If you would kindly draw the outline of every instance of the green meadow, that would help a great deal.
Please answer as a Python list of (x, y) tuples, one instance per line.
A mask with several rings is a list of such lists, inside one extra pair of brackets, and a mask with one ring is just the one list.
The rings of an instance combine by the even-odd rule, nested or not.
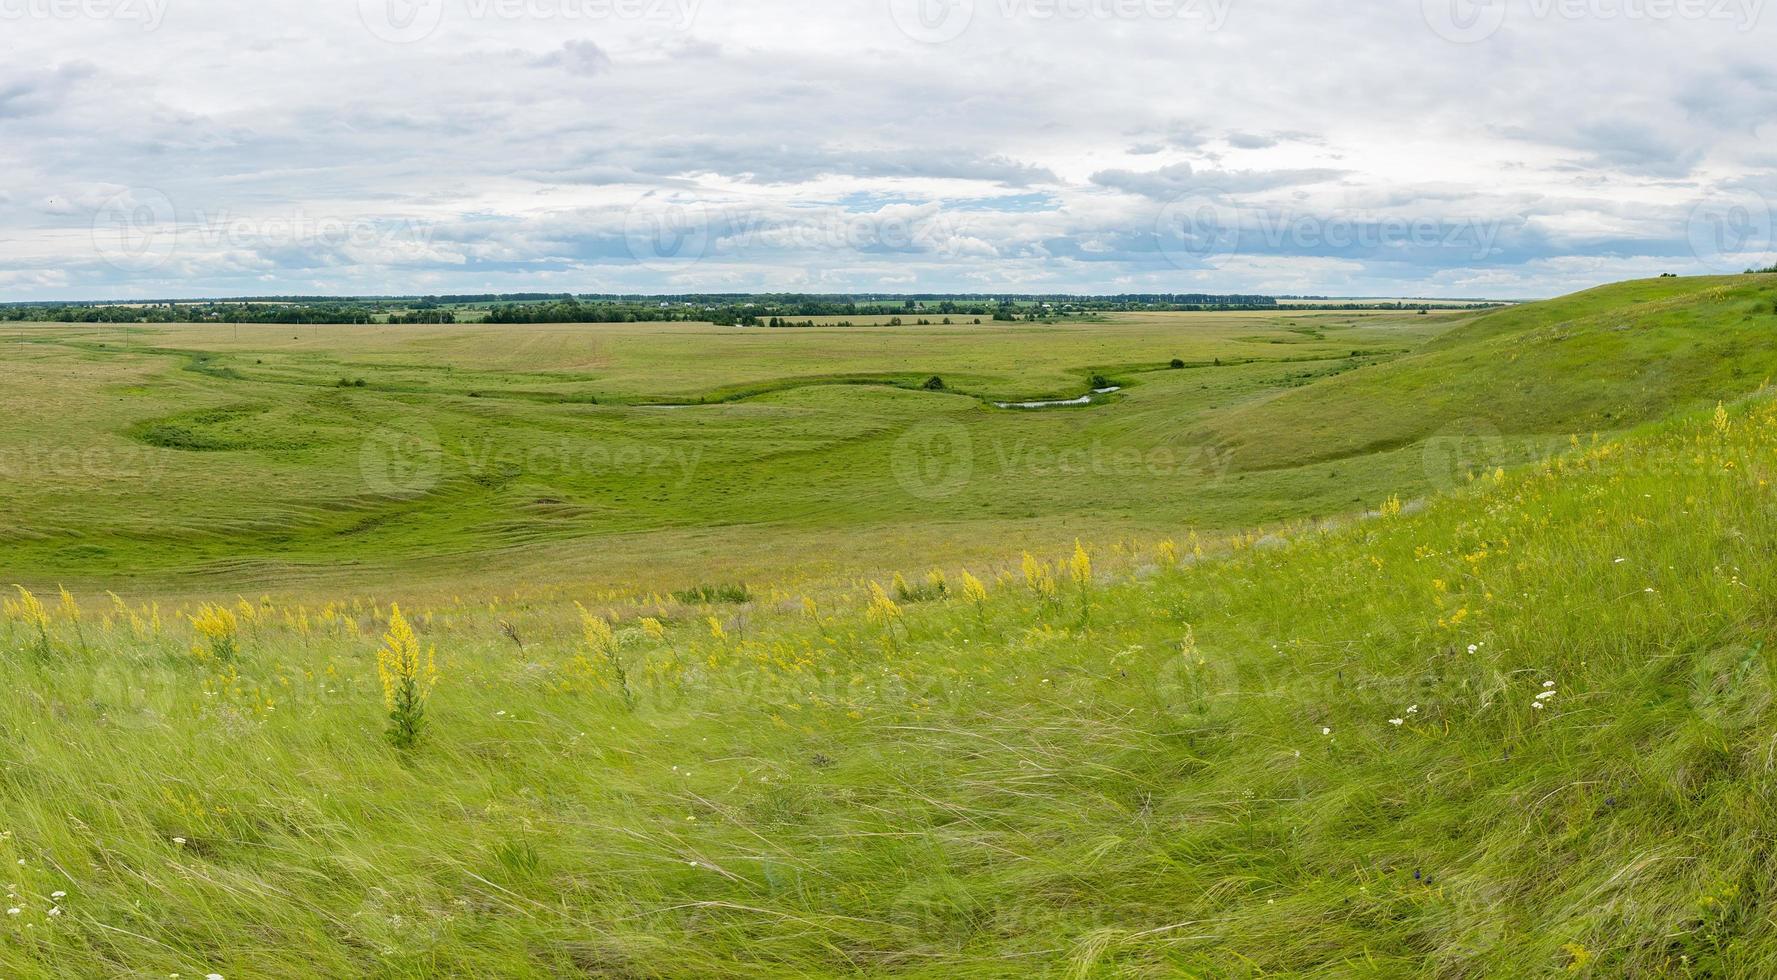
[[(1180, 527), (1229, 530), (1302, 514), (1333, 514), (1379, 498), (1420, 468), (1415, 459), (1379, 460), (1377, 466), (1227, 480), (1234, 459), (1206, 428), (1218, 415), (1337, 374), (1366, 371), (1422, 345), (1451, 325), (1445, 316), (1215, 313), (1143, 315), (1092, 323), (764, 329), (689, 324), (493, 326), (23, 325), (4, 348), (10, 383), (0, 395), (0, 464), (17, 477), (0, 487), (8, 570), (35, 580), (154, 594), (172, 588), (329, 588), (343, 572), (458, 588), (491, 564), (526, 582), (685, 588), (709, 578), (711, 567), (775, 582), (795, 575), (836, 578), (946, 554), (980, 558), (1030, 546), (1174, 533)], [(1124, 389), (1081, 408), (1009, 411), (996, 403), (1078, 398), (1095, 385)]]
[[(0, 353), (0, 572), (17, 583), (0, 614), (0, 857), (8, 871), (0, 971), (9, 976), (1061, 976), (1767, 976), (1777, 973), (1777, 881), (1770, 874), (1777, 782), (1777, 389), (1777, 276), (1641, 281), (1489, 312), (1167, 314), (1075, 323), (761, 330), (694, 325), (363, 327), (25, 325)], [(1084, 406), (1003, 410), (996, 402), (1071, 398), (1117, 386)]]

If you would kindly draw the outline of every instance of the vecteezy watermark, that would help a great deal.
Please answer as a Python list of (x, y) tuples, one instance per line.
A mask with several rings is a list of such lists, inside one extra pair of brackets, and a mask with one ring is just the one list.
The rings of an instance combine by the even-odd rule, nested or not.
[(889, 13), (896, 26), (907, 36), (916, 41), (933, 44), (949, 42), (961, 36), (971, 25), (975, 16), (976, 0), (888, 0)]
[(0, 22), (100, 20), (139, 24), (145, 31), (155, 31), (161, 26), (170, 0), (0, 0)]
[(644, 200), (631, 207), (625, 215), (624, 236), (626, 247), (637, 263), (652, 271), (671, 271), (702, 260), (710, 252), (712, 229), (710, 208), (700, 202), (689, 202)]
[(891, 453), (891, 471), (899, 486), (910, 495), (921, 500), (936, 501), (951, 498), (967, 486), (974, 474), (975, 460), (973, 440), (967, 428), (959, 423), (946, 421), (918, 423), (898, 437)]
[(1439, 432), (1426, 440), (1422, 449), (1423, 471), (1430, 486), (1438, 492), (1449, 491), (1466, 483), (1468, 479), (1516, 462), (1530, 454), (1522, 451), (1524, 447), (1511, 447), (1498, 427), (1490, 420), (1479, 418), (1463, 418), (1442, 426)]
[(1421, 0), (1425, 23), (1441, 38), (1459, 44), (1475, 44), (1491, 37), (1512, 20), (1618, 21), (1637, 22), (1704, 21), (1729, 25), (1742, 32), (1751, 31), (1761, 20), (1766, 0)]
[[(1175, 720), (1200, 719), (1209, 715), (1225, 703), (1240, 697), (1243, 687), (1239, 661), (1227, 654), (1207, 653), (1198, 649), (1193, 632), (1186, 625), (1181, 636), (1169, 642), (1164, 658), (1153, 668), (1149, 688), (1161, 712)], [(1133, 663), (1140, 663), (1148, 657), (1148, 652), (1139, 650), (1131, 651)]]
[(134, 272), (148, 271), (161, 265), (173, 254), (177, 244), (178, 224), (173, 202), (164, 193), (152, 188), (130, 188), (115, 193), (96, 209), (92, 227), (92, 239), (96, 252), (102, 260), (123, 271)]
[(24, 482), (70, 479), (89, 481), (120, 481), (140, 485), (160, 482), (167, 465), (169, 453), (146, 446), (119, 448), (73, 446), (53, 444), (28, 444), (18, 446), (0, 447), (0, 479)]
[(428, 221), (411, 218), (381, 220), (360, 216), (345, 217), (311, 214), (302, 208), (286, 214), (263, 216), (235, 215), (226, 210), (216, 212), (198, 211), (194, 213), (193, 235), (206, 246), (236, 248), (279, 247), (352, 247), (367, 248), (400, 244), (429, 245), (435, 232), (435, 225)]
[(954, 253), (964, 239), (962, 222), (957, 216), (933, 207), (890, 208), (870, 213), (831, 208), (802, 208), (770, 213), (739, 206), (646, 198), (631, 207), (624, 216), (625, 246), (638, 264), (655, 271), (671, 271), (707, 258), (719, 246), (727, 254), (764, 249), (783, 251), (822, 251)]
[(446, 20), (530, 22), (550, 21), (568, 23), (635, 22), (659, 25), (678, 32), (691, 28), (704, 0), (449, 0), (383, 0), (359, 0), (359, 15), (365, 27), (381, 40), (400, 44), (416, 42), (431, 36)]
[(981, 478), (983, 487), (999, 487), (1018, 480), (1066, 482), (1117, 479), (1188, 479), (1204, 485), (1219, 482), (1232, 467), (1232, 455), (1214, 446), (1154, 446), (1114, 445), (1101, 440), (1059, 446), (1026, 439), (997, 438), (979, 449), (968, 428), (955, 421), (931, 421), (912, 426), (896, 440), (890, 455), (891, 472), (901, 489), (916, 499), (934, 502), (956, 497)]
[(700, 467), (704, 454), (703, 447), (676, 442), (661, 444), (611, 443), (580, 439), (518, 446), (490, 436), (462, 444), (458, 453), (472, 476), (484, 480), (520, 475), (537, 478), (596, 477), (617, 474), (676, 475), (681, 488), (690, 484)]
[(408, 421), (377, 429), (366, 438), (360, 449), (360, 473), (366, 487), (373, 493), (388, 497), (409, 498), (421, 496), (435, 489), (440, 483), (443, 471), (444, 452), (437, 430), (423, 421)]
[(1184, 197), (1172, 201), (1163, 207), (1155, 222), (1156, 249), (1178, 268), (1212, 268), (1239, 252), (1241, 247), (1241, 214), (1234, 208), (1213, 200), (1199, 197)]
[(1721, 273), (1735, 273), (1763, 263), (1777, 250), (1777, 232), (1770, 200), (1748, 189), (1711, 196), (1695, 204), (1689, 213), (1686, 227), (1688, 244), (1694, 256), (1710, 270)]
[(1211, 198), (1187, 196), (1165, 204), (1155, 222), (1156, 249), (1174, 265), (1184, 269), (1215, 268), (1237, 254), (1384, 255), (1416, 250), (1449, 249), (1474, 262), (1494, 256), (1505, 222), (1498, 220), (1366, 213), (1324, 214), (1232, 205)]
[(1196, 24), (1209, 31), (1220, 30), (1227, 22), (1236, 0), (887, 0), (890, 17), (903, 34), (916, 41), (934, 44), (945, 43), (961, 37), (984, 11), (998, 16), (1003, 21), (1062, 22), (1066, 23), (1131, 21), (1180, 22)]
[(698, 471), (704, 455), (703, 447), (676, 442), (656, 445), (565, 438), (554, 442), (521, 443), (488, 435), (447, 445), (433, 426), (415, 419), (380, 428), (369, 435), (360, 446), (360, 471), (367, 490), (382, 496), (409, 498), (429, 493), (443, 482), (446, 458), (461, 466), (464, 475), (488, 487), (522, 477), (541, 479), (609, 476), (615, 474), (676, 475), (679, 488), (688, 485)]

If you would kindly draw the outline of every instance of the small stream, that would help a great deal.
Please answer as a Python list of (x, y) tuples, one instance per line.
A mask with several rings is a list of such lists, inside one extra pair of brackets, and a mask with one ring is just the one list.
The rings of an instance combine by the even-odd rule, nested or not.
[(1120, 385), (1094, 389), (1089, 393), (1074, 399), (1021, 402), (995, 402), (996, 407), (1004, 409), (1038, 409), (1054, 407), (1087, 405), (1093, 402), (1094, 396), (1114, 393), (1122, 390)]
[[(1111, 394), (1123, 390), (1121, 386), (1109, 386), (1093, 389), (1087, 394), (1074, 399), (1015, 402), (994, 402), (995, 406), (1002, 409), (1032, 410), (1056, 407), (1077, 406), (1092, 404), (1097, 396)], [(645, 403), (629, 406), (633, 408), (661, 410), (677, 410), (704, 407), (714, 403), (694, 403), (688, 404), (666, 403)]]

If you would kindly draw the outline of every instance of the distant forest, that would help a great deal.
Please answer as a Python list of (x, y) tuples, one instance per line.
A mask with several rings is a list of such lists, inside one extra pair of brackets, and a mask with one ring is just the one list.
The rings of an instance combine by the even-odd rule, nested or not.
[[(1199, 311), (1281, 309), (1277, 297), (1239, 294), (1128, 294), (1104, 296), (1025, 294), (944, 295), (940, 294), (697, 294), (651, 295), (518, 293), (392, 297), (258, 297), (239, 299), (0, 304), (0, 321), (111, 323), (202, 322), (303, 324), (377, 324), (481, 322), (499, 324), (626, 322), (712, 322), (725, 325), (783, 327), (813, 325), (812, 318), (901, 317), (912, 323), (1039, 320), (1131, 311)], [(1420, 309), (1413, 301), (1375, 302), (1324, 300), (1313, 305), (1336, 309)]]

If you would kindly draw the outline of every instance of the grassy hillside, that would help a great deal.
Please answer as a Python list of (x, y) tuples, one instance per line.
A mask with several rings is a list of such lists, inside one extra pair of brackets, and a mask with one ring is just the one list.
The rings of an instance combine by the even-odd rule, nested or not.
[(1777, 282), (1770, 276), (1653, 279), (1601, 287), (1557, 300), (1488, 312), (1436, 339), (1415, 354), (1239, 406), (1210, 420), (1203, 432), (1227, 452), (1237, 470), (1259, 471), (1356, 456), (1440, 437), (1468, 443), (1471, 454), (1507, 456), (1546, 435), (1619, 430), (1681, 409), (1744, 393), (1777, 371)]
[(0, 966), (8, 975), (761, 975), (937, 976), (1366, 973), (1761, 976), (1777, 971), (1772, 882), (1774, 654), (1777, 402), (1763, 395), (1608, 442), (1579, 441), (1556, 459), (1344, 527), (1198, 546), (1185, 542), (978, 571), (985, 597), (951, 567), (942, 594), (921, 575), (826, 606), (765, 594), (746, 607), (610, 600), (590, 607), (613, 630), (582, 625), (572, 607), (483, 600), (407, 610), (438, 660), (421, 742), (405, 752), (387, 742), (375, 652), (390, 609), (367, 598), (304, 611), (247, 598), (230, 631), (212, 611), (205, 637), (168, 609), (34, 609), (18, 596), (6, 612), (0, 853), (12, 868)]

